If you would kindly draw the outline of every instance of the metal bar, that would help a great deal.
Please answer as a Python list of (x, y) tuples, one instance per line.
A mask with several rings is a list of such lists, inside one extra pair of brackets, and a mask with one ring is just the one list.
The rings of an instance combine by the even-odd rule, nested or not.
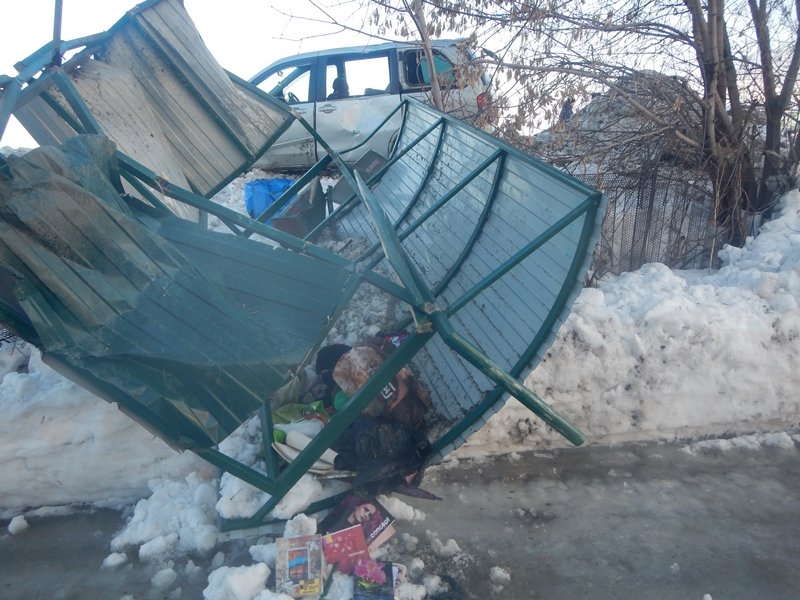
[(437, 297), (444, 291), (455, 276), (460, 270), (466, 259), (470, 254), (482, 232), (492, 210), (497, 195), (504, 171), (506, 153), (502, 151), (495, 173), (490, 192), (480, 216), (472, 233), (467, 243), (456, 260), (442, 279), (433, 289), (433, 294)]
[(138, 179), (128, 172), (124, 170), (121, 172), (121, 176), (133, 186), (138, 192), (144, 196), (145, 200), (156, 208), (161, 210), (166, 214), (172, 214), (171, 209), (165, 204), (154, 194)]
[[(401, 104), (403, 107), (402, 119), (401, 124), (398, 130), (398, 136), (392, 149), (392, 155), (396, 153), (399, 146), (399, 142), (406, 125), (409, 110), (409, 103), (405, 98)], [(393, 158), (393, 156), (390, 156), (388, 158)]]
[[(223, 224), (227, 226), (232, 233), (236, 235), (244, 235), (244, 231), (237, 226), (233, 223), (223, 217), (218, 217)], [(206, 218), (205, 226), (207, 226), (208, 219)], [(202, 214), (207, 216), (208, 213), (204, 212)]]
[(352, 147), (339, 151), (339, 154), (342, 155), (356, 150), (366, 144), (378, 131), (382, 129), (385, 124), (403, 107), (402, 101), (398, 106), (393, 109), (369, 135), (360, 143)]
[(325, 169), (331, 163), (332, 159), (328, 154), (313, 165), (310, 170), (297, 180), (277, 199), (259, 215), (255, 218), (257, 221), (264, 222), (280, 210), (308, 183), (316, 177), (318, 173)]
[(172, 214), (167, 211), (157, 208), (149, 204), (137, 196), (127, 193), (122, 193), (121, 195), (123, 200), (130, 206), (136, 210), (157, 219), (165, 216), (165, 213)]
[(38, 96), (70, 127), (78, 134), (86, 133), (86, 131), (82, 124), (77, 120), (59, 103), (56, 100), (48, 91), (43, 91)]
[(400, 280), (409, 292), (417, 305), (421, 306), (433, 302), (433, 297), (420, 282), (415, 270), (402, 248), (396, 232), (382, 208), (374, 198), (360, 176), (356, 174), (358, 189), (374, 223), (385, 255)]
[(102, 128), (83, 100), (74, 88), (70, 79), (61, 68), (56, 68), (51, 72), (57, 86), (63, 94), (65, 99), (75, 113), (87, 132), (97, 134), (103, 133)]
[(14, 65), (18, 72), (17, 79), (24, 82), (29, 80), (41, 71), (52, 64), (52, 57), (56, 52), (61, 56), (68, 51), (83, 46), (87, 46), (87, 48), (68, 61), (65, 66), (75, 61), (78, 57), (85, 58), (88, 53), (93, 53), (97, 47), (111, 37), (112, 33), (109, 31), (60, 42), (57, 48), (51, 40), (50, 41), (30, 55)]
[[(443, 119), (440, 119), (428, 128), (400, 152), (385, 164), (368, 179), (368, 185), (379, 179), (387, 170), (404, 156), (436, 128), (444, 122)], [(306, 236), (308, 239), (312, 239), (332, 220), (339, 219), (355, 208), (360, 200), (355, 190), (341, 205)], [(356, 190), (355, 185), (351, 189)]]
[(21, 80), (11, 80), (14, 81), (18, 81), (21, 87), (20, 95), (15, 107), (16, 108), (23, 106), (40, 94), (42, 90), (46, 89), (53, 85), (52, 75), (48, 73), (44, 73), (37, 79), (31, 81), (30, 80), (26, 86)]
[[(602, 198), (600, 194), (594, 194), (594, 207), (588, 210), (581, 238), (569, 274), (565, 279), (560, 293), (534, 339), (509, 372), (515, 378), (521, 376), (522, 372), (529, 364), (544, 342), (555, 322), (563, 310), (569, 295), (569, 282), (574, 281), (580, 268), (591, 239), (597, 212), (602, 203)], [(466, 432), (471, 427), (495, 404), (506, 391), (502, 386), (497, 386), (485, 396), (483, 400), (465, 415), (457, 423), (433, 443), (434, 452), (440, 452)]]
[(51, 59), (53, 64), (60, 65), (61, 61), (60, 47), (61, 41), (61, 31), (63, 7), (63, 0), (55, 0), (55, 9), (53, 35), (53, 45), (54, 47)]
[[(250, 168), (254, 161), (249, 160), (241, 167), (234, 171), (208, 192), (207, 197), (212, 197), (239, 176)], [(259, 150), (256, 151), (255, 156), (258, 157), (265, 153), (289, 128), (292, 124), (292, 119), (286, 119), (278, 128), (273, 135), (269, 137)]]
[(266, 400), (260, 409), (261, 432), (262, 442), (262, 450), (264, 457), (265, 469), (268, 476), (274, 481), (279, 475), (279, 465), (275, 451), (272, 445), (272, 438), (274, 426), (270, 404)]
[(14, 64), (14, 68), (18, 71), (17, 79), (24, 82), (30, 79), (39, 72), (51, 64), (52, 56), (54, 52), (54, 47), (52, 39), (32, 54)]
[[(445, 315), (441, 312), (436, 312), (429, 315), (437, 331), (441, 336), (446, 344), (524, 405), (541, 418), (574, 445), (581, 445), (585, 439), (582, 433), (531, 391), (506, 372), (498, 365), (489, 359), (477, 348), (455, 331)], [(476, 418), (481, 416), (492, 405), (487, 405)]]
[(447, 130), (447, 126), (448, 122), (444, 121), (440, 130), (439, 135), (434, 152), (434, 158), (429, 165), (418, 188), (412, 197), (409, 203), (397, 221), (397, 225), (404, 221), (413, 208), (419, 200), (424, 190), (429, 182), (439, 158), (441, 149)]
[[(396, 230), (401, 223), (405, 220), (420, 198), (429, 181), (439, 157), (439, 153), (446, 133), (447, 122), (443, 122), (436, 148), (433, 155), (433, 159), (428, 166), (418, 188), (401, 214), (395, 222), (394, 227)], [(379, 248), (379, 244), (375, 244), (356, 259), (356, 263), (360, 263), (365, 260)]]
[[(477, 177), (493, 163), (502, 157), (505, 158), (505, 151), (502, 149), (497, 150), (479, 165), (456, 186), (436, 202), (424, 213), (399, 234), (399, 239), (404, 240), (449, 201)], [(369, 269), (373, 268), (381, 261), (383, 257), (378, 256), (369, 263), (366, 268)], [(363, 254), (368, 255), (372, 253), (377, 249), (377, 245)]]
[(528, 256), (539, 248), (587, 211), (593, 210), (594, 204), (598, 201), (596, 192), (570, 211), (545, 231), (518, 251), (497, 268), (489, 275), (479, 282), (448, 307), (446, 315), (451, 316), (475, 298)]

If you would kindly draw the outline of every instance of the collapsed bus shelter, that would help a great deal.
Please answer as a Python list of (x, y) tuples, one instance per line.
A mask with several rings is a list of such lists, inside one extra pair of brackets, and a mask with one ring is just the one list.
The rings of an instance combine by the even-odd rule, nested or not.
[[(404, 102), (396, 145), (384, 165), (365, 180), (331, 151), (255, 220), (209, 200), (257, 159), (297, 117), (289, 107), (218, 67), (179, 0), (153, 0), (135, 7), (107, 32), (72, 42), (55, 41), (21, 63), (19, 75), (0, 79), (0, 131), (13, 112), (42, 146), (24, 156), (3, 158), (0, 167), (0, 321), (41, 350), (45, 362), (128, 414), (176, 448), (187, 449), (271, 495), (256, 515), (232, 526), (258, 525), (402, 367), (409, 363), (431, 392), (435, 417), (443, 424), (432, 441), (437, 461), (458, 446), (512, 395), (575, 445), (584, 441), (581, 433), (520, 382), (541, 359), (582, 284), (603, 214), (603, 196), (580, 182), (459, 121), (418, 102)], [(410, 334), (291, 464), (281, 465), (268, 442), (272, 427), (268, 399), (327, 339), (360, 290), (389, 296), (399, 308), (393, 327)], [(335, 211), (300, 238), (264, 224), (332, 166), (351, 191)], [(221, 453), (217, 445), (257, 412), (261, 414), (265, 439), (264, 468), (253, 468)], [(322, 240), (360, 239), (366, 251), (351, 259), (325, 248)], [(206, 216), (216, 215), (231, 233), (209, 231)], [(78, 51), (62, 65), (60, 58), (69, 50)]]

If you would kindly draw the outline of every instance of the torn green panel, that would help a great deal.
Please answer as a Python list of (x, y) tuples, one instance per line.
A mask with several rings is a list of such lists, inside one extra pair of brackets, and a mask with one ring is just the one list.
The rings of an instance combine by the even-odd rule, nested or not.
[(14, 297), (3, 296), (3, 314), (16, 315), (10, 324), (33, 332), (46, 355), (134, 414), (149, 421), (170, 443), (185, 447), (207, 447), (225, 438), (258, 408), (316, 344), (330, 314), (334, 313), (352, 273), (343, 267), (326, 264), (304, 255), (236, 236), (210, 232), (193, 223), (169, 217), (158, 219), (140, 213), (123, 201), (108, 180), (114, 147), (103, 138), (91, 136), (71, 139), (62, 150), (46, 147), (8, 161), (14, 178), (0, 184), (1, 239), (0, 261), (15, 278)]

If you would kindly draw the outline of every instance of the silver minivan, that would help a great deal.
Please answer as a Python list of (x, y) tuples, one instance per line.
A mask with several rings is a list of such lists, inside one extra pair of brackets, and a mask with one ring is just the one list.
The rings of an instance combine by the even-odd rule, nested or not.
[[(340, 153), (347, 162), (353, 163), (369, 149), (384, 156), (388, 153), (393, 134), (401, 126), (399, 114), (363, 147), (359, 145), (406, 96), (429, 101), (431, 88), (430, 70), (420, 45), (412, 43), (385, 43), (377, 45), (332, 49), (296, 55), (279, 60), (259, 72), (249, 80), (264, 91), (286, 102), (305, 119), (334, 150)], [(476, 119), (489, 105), (489, 78), (475, 59), (465, 40), (434, 40), (433, 47), (435, 68), (442, 86), (446, 111), (461, 119)], [(290, 128), (254, 166), (261, 168), (293, 169), (308, 168), (326, 153), (299, 123), (293, 123)], [(352, 153), (346, 149), (358, 146)]]

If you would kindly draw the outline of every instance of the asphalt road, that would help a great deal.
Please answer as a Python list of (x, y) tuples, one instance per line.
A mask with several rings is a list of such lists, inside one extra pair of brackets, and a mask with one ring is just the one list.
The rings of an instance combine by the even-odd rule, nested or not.
[[(455, 584), (451, 590), (439, 592), (439, 598), (579, 600), (676, 600), (799, 599), (800, 587), (800, 448), (716, 451), (690, 455), (679, 445), (646, 444), (614, 448), (590, 447), (483, 460), (428, 470), (423, 487), (445, 498), (440, 502), (402, 497), (403, 501), (426, 513), (424, 520), (398, 522), (397, 559), (420, 566), (426, 575), (438, 575)], [(166, 591), (152, 587), (155, 566), (133, 560), (117, 570), (101, 569), (111, 538), (124, 522), (121, 512), (103, 510), (30, 520), (30, 529), (11, 537), (3, 523), (0, 538), (0, 599), (106, 598), (111, 599), (201, 598), (213, 557), (190, 557), (198, 568), (185, 571), (185, 561), (173, 565), (179, 579)], [(226, 564), (237, 565), (247, 563), (248, 538), (222, 543)]]

